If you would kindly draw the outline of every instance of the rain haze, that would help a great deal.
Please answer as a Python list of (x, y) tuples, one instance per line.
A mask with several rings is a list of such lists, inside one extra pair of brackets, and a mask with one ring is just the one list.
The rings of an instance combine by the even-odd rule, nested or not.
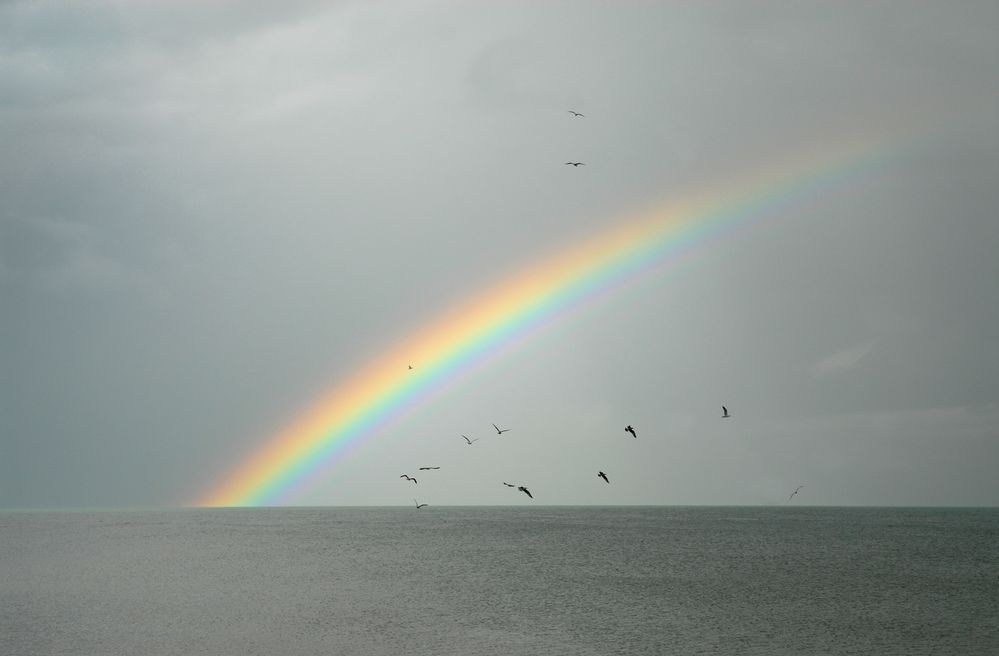
[[(559, 315), (356, 442), (285, 503), (311, 505), (490, 504), (782, 504), (802, 484), (792, 503), (811, 505), (996, 505), (999, 501), (999, 44), (996, 3), (860, 2), (139, 2), (15, 2), (0, 5), (0, 508), (155, 507), (195, 504), (331, 389), (435, 319), (534, 264), (692, 190), (727, 189), (756, 170), (797, 151), (817, 152), (905, 127), (902, 141), (861, 174), (721, 233)], [(433, 364), (415, 358), (398, 362), (401, 376)], [(535, 500), (501, 484), (528, 485)]]

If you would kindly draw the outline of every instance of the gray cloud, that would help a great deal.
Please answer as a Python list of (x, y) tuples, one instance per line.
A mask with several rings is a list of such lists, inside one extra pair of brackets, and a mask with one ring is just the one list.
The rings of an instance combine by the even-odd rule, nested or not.
[[(802, 479), (813, 503), (996, 503), (999, 489), (983, 463), (999, 462), (994, 415), (997, 381), (999, 194), (996, 9), (990, 2), (947, 9), (932, 3), (625, 4), (615, 3), (88, 3), (11, 2), (0, 6), (0, 343), (3, 361), (0, 383), (0, 506), (156, 505), (186, 502), (225, 473), (324, 390), (447, 308), (547, 254), (691, 188), (716, 187), (781, 155), (905, 124), (925, 126), (911, 143), (862, 178), (697, 248), (686, 260), (633, 283), (494, 362), (369, 441), (302, 500), (307, 503), (409, 503), (390, 486), (400, 468), (433, 456), (455, 472), (430, 503), (506, 503), (478, 482), (492, 476), (529, 477), (556, 503), (768, 503)], [(486, 430), (493, 421), (517, 426), (509, 443), (483, 442), (466, 450), (456, 435)], [(596, 467), (612, 473), (613, 486), (585, 488)], [(623, 439), (627, 422), (644, 430), (637, 444)], [(735, 412), (734, 422), (716, 422), (722, 402)]]

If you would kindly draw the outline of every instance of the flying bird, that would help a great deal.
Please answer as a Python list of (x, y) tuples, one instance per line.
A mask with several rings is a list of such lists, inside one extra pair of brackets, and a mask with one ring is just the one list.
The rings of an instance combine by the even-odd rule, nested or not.
[(513, 488), (518, 487), (514, 484), (511, 484), (504, 482), (503, 481), (503, 485)]
[(601, 471), (598, 472), (598, 477), (602, 478), (605, 482), (605, 483), (609, 483), (609, 481), (605, 473)]
[(413, 482), (414, 484), (418, 484), (418, 480), (405, 474), (400, 476), (400, 478), (404, 478), (408, 480)]
[(725, 406), (722, 406), (723, 413), (722, 418), (730, 418), (731, 416), (729, 412)]
[(528, 496), (533, 499), (533, 496), (529, 490), (524, 486), (518, 486), (517, 488), (518, 490), (523, 492)]
[(575, 167), (581, 166), (586, 164), (582, 162), (566, 162), (565, 165), (571, 165)]
[(425, 503), (423, 504), (418, 503), (416, 499), (414, 497), (414, 502), (416, 505), (416, 509), (418, 510), (423, 507), (427, 506), (428, 504)]
[(502, 434), (503, 433), (508, 432), (512, 429), (501, 429), (497, 426), (494, 424), (492, 424), (496, 430), (498, 434)]
[(466, 436), (462, 434), (461, 437), (464, 438), (468, 445), (470, 445), (474, 442), (479, 440), (481, 438), (470, 439)]
[(581, 113), (573, 111), (574, 110), (568, 110), (569, 113), (575, 117), (585, 117), (585, 115)]
[(413, 366), (412, 365), (408, 365), (408, 369), (411, 370), (413, 370)]
[(630, 425), (626, 426), (625, 431), (630, 433), (632, 434), (634, 438), (638, 438), (634, 428)]
[(791, 494), (786, 501), (790, 501), (792, 497), (796, 495), (800, 489), (801, 489), (805, 486), (803, 485), (799, 485)]
[(433, 467), (420, 467), (417, 469), (422, 470), (437, 470), (441, 468), (439, 466), (435, 466)]

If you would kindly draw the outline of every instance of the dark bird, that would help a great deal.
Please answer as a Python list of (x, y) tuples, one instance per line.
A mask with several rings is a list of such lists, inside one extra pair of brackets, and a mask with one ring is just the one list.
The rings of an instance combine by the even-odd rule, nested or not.
[(404, 474), (400, 476), (400, 478), (404, 478), (416, 484), (418, 483), (417, 479), (414, 478)]
[(528, 496), (533, 499), (533, 496), (529, 490), (524, 486), (519, 486), (516, 488), (520, 491), (524, 492)]
[(437, 470), (441, 468), (439, 466), (435, 466), (433, 467), (419, 467), (419, 470)]
[(566, 162), (565, 165), (571, 165), (575, 167), (581, 166), (586, 164), (582, 162)]
[(408, 369), (411, 370), (413, 369), (413, 366), (412, 365), (408, 365)]
[(638, 438), (634, 428), (630, 425), (626, 426), (625, 431), (630, 433), (632, 434), (634, 438)]
[(568, 110), (569, 113), (575, 117), (585, 117), (585, 115), (581, 113), (573, 111), (574, 110)]
[(801, 489), (805, 486), (803, 485), (799, 485), (791, 494), (786, 501), (790, 501), (792, 497), (796, 495), (800, 489)]
[(514, 484), (511, 484), (504, 482), (503, 481), (503, 485), (513, 488), (518, 487)]
[(429, 504), (422, 504), (418, 503), (416, 499), (414, 497), (414, 502), (416, 505), (416, 509), (418, 510), (423, 507), (427, 506)]
[(467, 443), (469, 445), (470, 445), (474, 442), (479, 440), (481, 438), (470, 439), (466, 436), (462, 434), (461, 437), (463, 437)]
[(610, 483), (605, 473), (601, 471), (598, 472), (598, 477), (602, 478), (606, 483)]
[(502, 434), (503, 433), (508, 432), (512, 429), (500, 429), (494, 424), (492, 424), (496, 430), (498, 434)]
[(722, 418), (730, 418), (731, 416), (729, 412), (725, 406), (722, 406), (723, 413)]

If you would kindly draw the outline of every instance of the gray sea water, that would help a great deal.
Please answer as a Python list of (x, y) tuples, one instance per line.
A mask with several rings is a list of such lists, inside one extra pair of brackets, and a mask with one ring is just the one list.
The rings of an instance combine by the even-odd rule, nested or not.
[(73, 513), (0, 513), (0, 653), (7, 655), (210, 654), (214, 655), (421, 654), (435, 655), (778, 654), (999, 654), (999, 509), (717, 508), (577, 508), (532, 506), (528, 508), (322, 508)]

